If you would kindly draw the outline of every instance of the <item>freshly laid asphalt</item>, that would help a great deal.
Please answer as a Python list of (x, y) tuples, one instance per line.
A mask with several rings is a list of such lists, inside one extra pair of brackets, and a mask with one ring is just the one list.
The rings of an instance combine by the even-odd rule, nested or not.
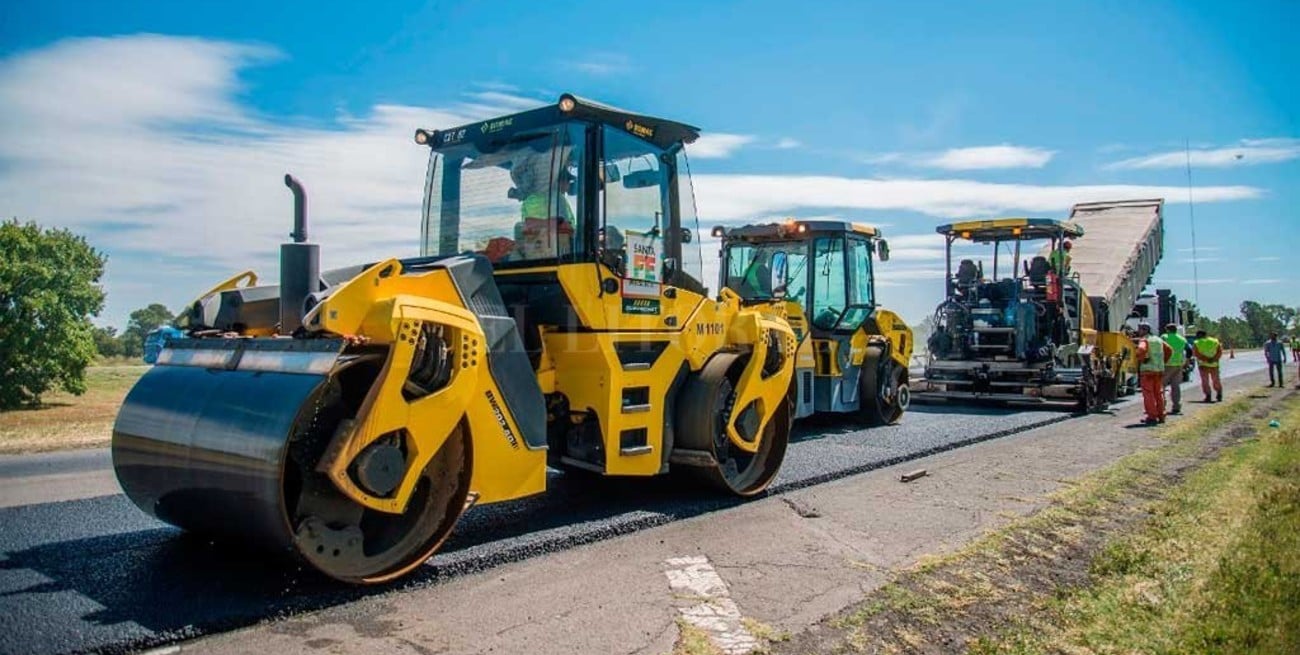
[[(278, 557), (217, 544), (179, 532), (144, 515), (121, 494), (0, 508), (0, 653), (127, 652), (348, 602), (359, 597), (430, 585), (452, 577), (709, 512), (719, 512), (738, 504), (672, 479), (591, 481), (554, 474), (547, 494), (522, 501), (474, 508), (463, 518), (443, 551), (410, 577), (390, 587), (359, 589), (325, 580)], [(1059, 411), (948, 406), (915, 406), (900, 425), (866, 430), (824, 422), (799, 426), (781, 472), (770, 493), (779, 493), (1072, 418)], [(110, 466), (106, 450), (0, 459), (0, 478), (19, 478), (50, 473), (95, 472)], [(1255, 357), (1225, 361), (1225, 377), (1264, 367)], [(1186, 402), (1200, 397), (1189, 385)]]

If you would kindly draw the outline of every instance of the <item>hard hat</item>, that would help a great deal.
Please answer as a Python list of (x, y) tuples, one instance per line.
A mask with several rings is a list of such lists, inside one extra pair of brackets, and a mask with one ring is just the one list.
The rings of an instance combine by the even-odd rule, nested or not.
[(1140, 332), (1144, 331), (1151, 332), (1151, 325), (1146, 322), (1140, 322), (1138, 325), (1138, 331)]
[(1176, 332), (1177, 328), (1176, 324), (1170, 323), (1165, 326), (1164, 331), (1169, 332)]

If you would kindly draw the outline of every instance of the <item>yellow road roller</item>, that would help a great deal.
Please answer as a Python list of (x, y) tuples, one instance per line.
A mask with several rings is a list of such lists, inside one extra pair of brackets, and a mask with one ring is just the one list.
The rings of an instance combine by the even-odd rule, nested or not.
[(875, 290), (875, 260), (888, 261), (889, 248), (879, 228), (861, 223), (833, 220), (793, 220), (736, 227), (714, 226), (711, 235), (721, 239), (720, 285), (740, 295), (747, 307), (773, 306), (788, 320), (797, 338), (795, 419), (820, 413), (852, 415), (869, 426), (898, 423), (910, 404), (908, 368), (914, 344), (911, 328), (897, 314), (879, 305)]
[(252, 271), (236, 275), (196, 299), (177, 322), (186, 336), (166, 341), (153, 368), (131, 389), (115, 422), (112, 449), (115, 472), (127, 496), (144, 511), (185, 530), (295, 554), (324, 574), (350, 583), (381, 583), (407, 574), (433, 554), (468, 507), (543, 493), (548, 466), (608, 476), (654, 476), (678, 471), (736, 496), (754, 496), (767, 487), (779, 470), (791, 430), (795, 337), (784, 319), (744, 307), (738, 295), (725, 289), (712, 298), (704, 286), (695, 218), (684, 147), (699, 137), (696, 127), (604, 106), (566, 94), (549, 106), (449, 129), (415, 131), (415, 143), (430, 149), (419, 256), (321, 271), (318, 245), (307, 242), (306, 196), (300, 183), (286, 175), (296, 203), (292, 242), (281, 245), (279, 283), (261, 283)]

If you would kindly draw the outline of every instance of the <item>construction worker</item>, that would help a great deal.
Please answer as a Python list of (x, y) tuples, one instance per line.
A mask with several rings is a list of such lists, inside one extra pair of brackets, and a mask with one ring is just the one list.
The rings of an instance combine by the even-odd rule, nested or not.
[(1153, 334), (1150, 324), (1143, 322), (1138, 326), (1137, 359), (1139, 363), (1139, 377), (1144, 404), (1145, 416), (1143, 423), (1149, 425), (1165, 422), (1164, 382), (1166, 366), (1172, 351), (1168, 344)]
[(1181, 414), (1181, 388), (1184, 366), (1187, 361), (1188, 353), (1190, 349), (1187, 339), (1178, 333), (1176, 324), (1170, 323), (1165, 326), (1161, 338), (1169, 347), (1172, 352), (1166, 364), (1163, 383), (1169, 390), (1170, 414)]
[(1284, 386), (1284, 365), (1286, 361), (1286, 347), (1278, 340), (1278, 334), (1275, 332), (1270, 334), (1270, 339), (1264, 343), (1264, 352), (1269, 371), (1270, 387), (1276, 386), (1280, 387)]
[(1300, 362), (1300, 334), (1291, 336), (1292, 362)]
[(1198, 365), (1201, 381), (1201, 386), (1204, 396), (1204, 402), (1211, 403), (1211, 387), (1216, 394), (1217, 401), (1222, 401), (1223, 395), (1220, 377), (1220, 360), (1222, 356), (1223, 349), (1218, 339), (1209, 336), (1205, 330), (1197, 330), (1193, 344), (1193, 353)]
[(1070, 251), (1072, 248), (1072, 241), (1065, 239), (1061, 249), (1054, 249), (1049, 255), (1049, 262), (1053, 270), (1062, 277), (1068, 276), (1070, 269), (1071, 260)]

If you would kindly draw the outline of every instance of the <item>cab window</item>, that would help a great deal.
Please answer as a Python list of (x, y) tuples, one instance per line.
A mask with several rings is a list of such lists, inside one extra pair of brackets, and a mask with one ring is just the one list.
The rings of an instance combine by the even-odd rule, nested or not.
[(847, 292), (844, 262), (844, 242), (842, 237), (818, 237), (814, 242), (812, 281), (812, 299), (811, 308), (813, 325), (823, 329), (831, 329), (836, 326), (847, 305)]
[(599, 194), (603, 217), (599, 245), (604, 260), (621, 268), (625, 278), (656, 284), (662, 283), (665, 252), (666, 212), (668, 172), (660, 160), (656, 146), (607, 126), (604, 130), (604, 150), (599, 172), (603, 183)]

